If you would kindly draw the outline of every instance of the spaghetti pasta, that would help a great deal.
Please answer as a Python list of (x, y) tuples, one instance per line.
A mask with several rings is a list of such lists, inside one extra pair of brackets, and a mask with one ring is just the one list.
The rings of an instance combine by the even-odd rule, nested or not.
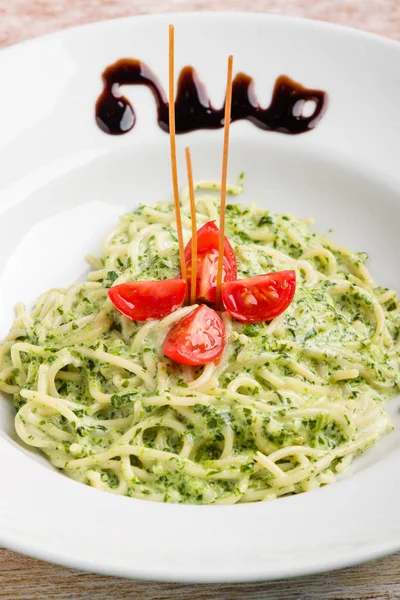
[[(383, 404), (398, 392), (400, 357), (400, 308), (396, 293), (376, 286), (365, 265), (365, 256), (340, 247), (310, 230), (309, 223), (286, 215), (275, 215), (254, 205), (226, 204), (226, 233), (237, 253), (238, 277), (245, 278), (276, 270), (295, 269), (298, 283), (295, 298), (287, 310), (269, 323), (241, 324), (222, 312), (228, 342), (219, 363), (197, 368), (174, 363), (161, 354), (162, 342), (170, 327), (197, 305), (183, 307), (159, 321), (133, 322), (121, 315), (106, 298), (109, 286), (131, 280), (165, 279), (179, 276), (179, 252), (173, 203), (160, 203), (151, 207), (143, 206), (124, 216), (103, 242), (100, 258), (88, 257), (92, 270), (87, 281), (41, 295), (30, 315), (22, 304), (17, 304), (14, 324), (0, 349), (0, 391), (14, 395), (16, 432), (26, 444), (40, 449), (54, 465), (72, 478), (102, 490), (156, 501), (207, 504), (229, 504), (266, 500), (309, 490), (331, 482), (352, 460), (393, 427)], [(218, 217), (218, 184), (204, 181), (196, 184), (196, 215), (199, 226)], [(184, 190), (181, 201), (185, 243), (191, 238), (188, 191)], [(241, 185), (227, 187), (229, 196), (240, 194)]]

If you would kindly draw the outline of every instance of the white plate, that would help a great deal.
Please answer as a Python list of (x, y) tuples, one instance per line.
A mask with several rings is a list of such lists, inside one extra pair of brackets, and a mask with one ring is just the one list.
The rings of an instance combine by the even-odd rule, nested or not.
[[(167, 135), (156, 126), (154, 105), (148, 90), (129, 88), (126, 93), (134, 102), (138, 118), (134, 131), (118, 137), (104, 135), (94, 123), (94, 105), (101, 88), (101, 71), (119, 57), (139, 57), (147, 62), (167, 87), (167, 25), (172, 20), (176, 27), (176, 69), (192, 63), (204, 80), (214, 104), (222, 104), (227, 54), (235, 54), (235, 68), (255, 77), (259, 99), (267, 106), (275, 78), (283, 72), (306, 86), (327, 90), (330, 100), (328, 111), (316, 130), (297, 137), (265, 132), (244, 121), (231, 127), (230, 179), (246, 171), (246, 195), (276, 211), (291, 211), (300, 216), (315, 215), (319, 231), (333, 227), (336, 239), (356, 249), (369, 251), (371, 268), (380, 283), (400, 289), (398, 224), (400, 220), (400, 46), (380, 38), (320, 23), (262, 15), (213, 13), (157, 16), (111, 21), (67, 31), (5, 50), (0, 57), (0, 188), (0, 334), (5, 334), (12, 320), (12, 306), (18, 298), (29, 302), (49, 287), (65, 285), (85, 274), (84, 254), (89, 250), (97, 252), (100, 240), (119, 215), (137, 204), (171, 196)], [(397, 400), (390, 405), (397, 429), (363, 457), (355, 461), (352, 476), (318, 491), (265, 503), (223, 507), (163, 505), (107, 494), (69, 480), (15, 440), (11, 402), (0, 398), (0, 544), (48, 560), (93, 571), (143, 578), (180, 581), (246, 581), (287, 577), (342, 567), (394, 551), (400, 547), (399, 503), (400, 491), (400, 420)], [(222, 131), (199, 131), (178, 138), (179, 162), (183, 166), (183, 145), (191, 144), (196, 177), (220, 177)]]

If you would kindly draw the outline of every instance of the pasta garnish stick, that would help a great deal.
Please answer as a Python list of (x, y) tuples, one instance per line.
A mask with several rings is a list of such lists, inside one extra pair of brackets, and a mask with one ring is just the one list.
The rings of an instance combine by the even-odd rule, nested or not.
[(231, 54), (228, 59), (228, 66), (226, 92), (225, 102), (224, 123), (224, 134), (223, 157), (222, 165), (221, 186), (220, 211), (219, 242), (218, 265), (216, 288), (216, 302), (218, 306), (221, 301), (221, 291), (223, 271), (224, 247), (225, 217), (226, 193), (227, 172), (228, 162), (229, 138), (229, 131), (231, 116), (232, 88), (232, 77), (233, 57)]
[(179, 249), (181, 276), (186, 281), (186, 267), (184, 255), (184, 246), (180, 206), (178, 177), (177, 170), (176, 147), (175, 118), (175, 101), (174, 78), (174, 26), (169, 24), (169, 117), (170, 149), (173, 192)]
[(190, 204), (192, 235), (192, 239), (191, 243), (192, 247), (191, 272), (190, 297), (190, 304), (194, 304), (196, 300), (196, 287), (197, 265), (197, 232), (196, 211), (192, 166), (190, 150), (188, 147), (185, 149), (187, 172), (188, 184)]

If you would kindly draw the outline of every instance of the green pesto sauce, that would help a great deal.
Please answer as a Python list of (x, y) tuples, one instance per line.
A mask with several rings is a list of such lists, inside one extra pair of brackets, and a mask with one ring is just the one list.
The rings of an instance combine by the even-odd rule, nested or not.
[[(276, 215), (252, 205), (228, 204), (226, 208), (226, 233), (237, 255), (239, 279), (285, 269), (296, 269), (297, 287), (294, 300), (273, 330), (270, 323), (244, 324), (232, 320), (226, 365), (207, 398), (193, 404), (197, 391), (190, 388), (190, 381), (201, 374), (204, 369), (183, 369), (160, 355), (161, 337), (155, 327), (150, 329), (137, 348), (133, 342), (144, 324), (128, 321), (106, 299), (106, 290), (116, 282), (173, 278), (179, 276), (179, 253), (171, 203), (160, 203), (151, 208), (144, 206), (122, 217), (101, 258), (102, 268), (90, 279), (96, 283), (80, 286), (69, 305), (63, 292), (53, 304), (48, 318), (35, 317), (25, 335), (17, 339), (45, 349), (44, 356), (23, 350), (19, 369), (14, 367), (6, 382), (19, 388), (13, 399), (23, 425), (27, 425), (23, 411), (26, 401), (20, 390), (38, 390), (39, 367), (54, 365), (64, 348), (77, 362), (59, 368), (67, 376), (54, 379), (59, 398), (72, 402), (73, 419), (56, 412), (43, 418), (34, 426), (55, 442), (53, 448), (43, 450), (52, 462), (77, 480), (117, 493), (167, 502), (213, 503), (236, 497), (241, 502), (306, 491), (313, 478), (316, 486), (325, 484), (346, 456), (349, 445), (360, 443), (353, 455), (364, 450), (391, 427), (383, 404), (398, 392), (400, 311), (395, 293), (386, 301), (379, 301), (387, 291), (372, 284), (365, 274), (366, 254), (344, 251), (310, 229), (307, 223), (286, 215)], [(305, 446), (317, 452), (308, 458), (317, 471), (294, 483), (287, 492), (268, 470), (259, 466), (256, 459), (258, 451), (266, 456), (288, 446)], [(136, 452), (128, 458), (133, 474), (127, 482), (121, 470), (122, 458), (117, 452), (107, 464), (71, 469), (72, 461), (94, 456), (117, 445), (121, 436), (136, 427), (129, 444), (172, 454), (169, 459), (161, 461)], [(82, 348), (106, 353), (126, 359), (146, 370), (152, 362), (154, 386), (151, 390), (130, 371), (80, 353)], [(71, 334), (87, 331), (92, 325), (81, 319), (104, 312), (111, 318), (110, 327), (95, 339), (71, 344)], [(198, 196), (199, 226), (210, 219), (210, 206), (217, 215), (218, 198)], [(368, 429), (369, 421), (360, 417), (363, 401), (376, 409), (376, 431)], [(224, 451), (227, 429), (232, 433), (231, 465), (218, 464)], [(300, 466), (298, 455), (277, 462), (285, 473)], [(186, 242), (190, 237), (188, 203), (182, 204)], [(331, 461), (322, 471), (318, 471), (317, 457), (331, 452)], [(160, 364), (165, 367), (166, 387), (161, 392), (158, 383)], [(357, 368), (358, 376), (336, 381), (342, 371)], [(384, 331), (376, 338), (378, 308), (383, 313)], [(183, 411), (170, 399), (185, 396), (189, 404)], [(180, 455), (189, 438), (192, 447), (188, 457)], [(13, 365), (8, 351), (0, 370)], [(190, 472), (190, 465), (202, 467), (201, 477)], [(181, 425), (181, 432), (167, 425), (168, 418)], [(53, 438), (54, 429), (65, 433), (64, 441)], [(231, 386), (239, 379), (244, 382), (233, 392)], [(321, 393), (313, 393), (313, 385), (323, 388)], [(103, 398), (100, 402), (93, 394), (94, 389)], [(148, 227), (139, 244), (132, 246)], [(276, 378), (285, 385), (275, 385)]]

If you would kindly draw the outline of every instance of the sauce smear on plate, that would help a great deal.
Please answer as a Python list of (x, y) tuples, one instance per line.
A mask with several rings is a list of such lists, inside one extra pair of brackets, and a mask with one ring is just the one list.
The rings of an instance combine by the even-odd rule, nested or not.
[[(254, 79), (244, 73), (238, 73), (234, 79), (232, 87), (232, 100), (231, 121), (248, 120), (261, 129), (289, 134), (304, 133), (314, 128), (326, 112), (328, 96), (324, 91), (305, 87), (284, 75), (279, 76), (276, 80), (270, 104), (267, 108), (262, 108), (256, 99)], [(122, 85), (144, 85), (151, 90), (156, 104), (158, 124), (163, 131), (169, 132), (169, 114), (167, 97), (157, 77), (144, 62), (134, 59), (122, 59), (104, 69), (103, 76), (104, 88), (96, 103), (96, 121), (101, 130), (109, 134), (117, 135), (127, 133), (135, 126), (136, 117), (133, 105), (119, 92)], [(212, 105), (204, 85), (193, 67), (185, 66), (179, 76), (175, 103), (176, 125), (176, 133), (180, 134), (199, 129), (217, 129), (223, 127), (224, 115), (224, 106), (216, 108)], [(313, 103), (311, 114), (303, 114), (304, 105), (309, 101)]]

